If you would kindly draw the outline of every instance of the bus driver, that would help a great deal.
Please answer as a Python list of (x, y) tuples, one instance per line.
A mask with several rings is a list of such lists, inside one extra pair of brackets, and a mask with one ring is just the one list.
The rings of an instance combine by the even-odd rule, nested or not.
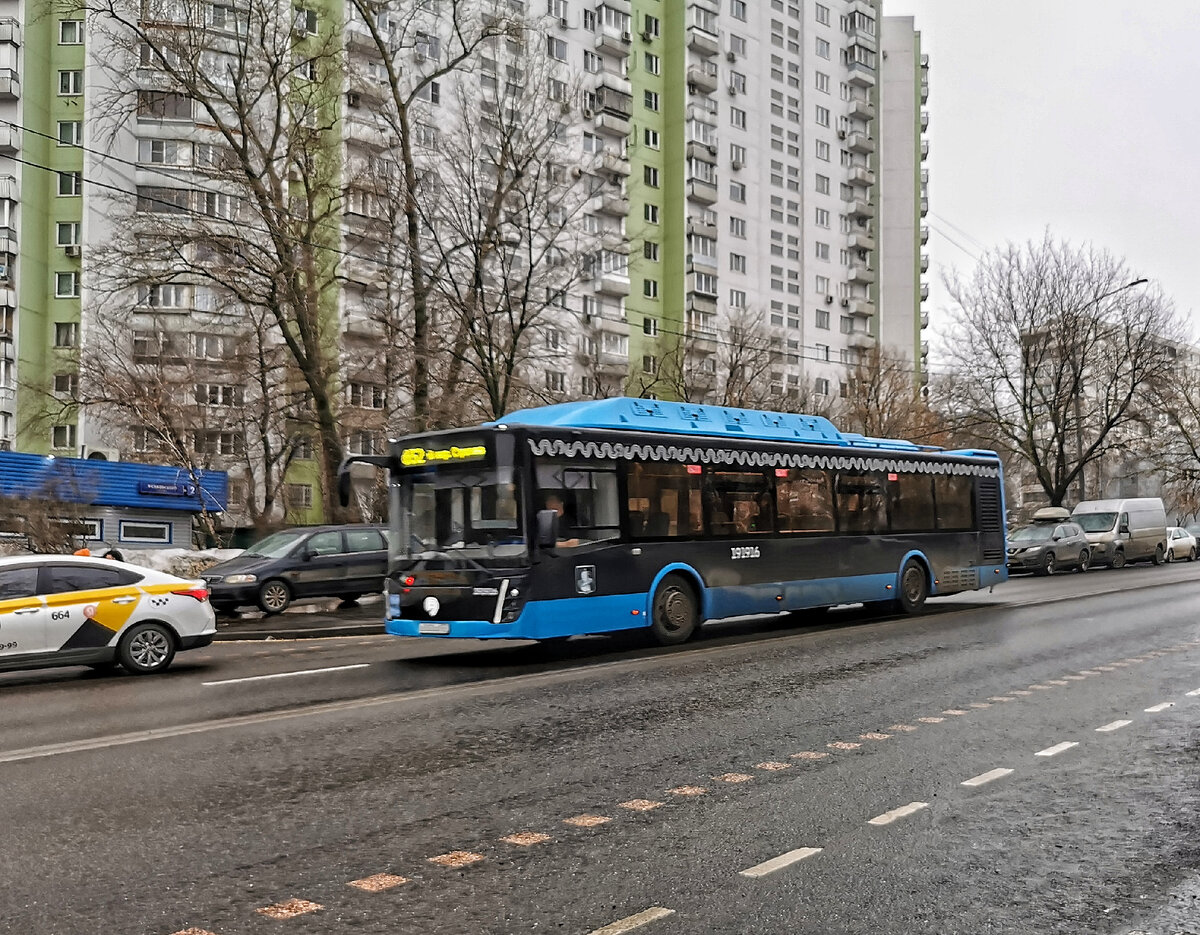
[(556, 543), (557, 547), (577, 547), (581, 542), (574, 534), (574, 526), (566, 522), (564, 501), (558, 493), (548, 493), (545, 498), (545, 509), (556, 511), (559, 517), (559, 538)]

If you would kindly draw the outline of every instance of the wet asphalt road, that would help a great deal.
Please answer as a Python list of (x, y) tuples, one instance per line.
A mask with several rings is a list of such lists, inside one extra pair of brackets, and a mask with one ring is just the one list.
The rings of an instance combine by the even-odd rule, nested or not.
[[(936, 601), (924, 617), (873, 619), (838, 611), (825, 620), (728, 622), (680, 650), (648, 649), (633, 636), (542, 646), (392, 640), (386, 637), (220, 645), (185, 655), (161, 678), (99, 677), (66, 670), (0, 675), (4, 717), (0, 737), (0, 933), (362, 933), (591, 932), (633, 916), (639, 933), (1200, 933), (1200, 693), (1200, 565), (1017, 580), (995, 592)], [(284, 920), (259, 912), (291, 900), (322, 907)]]

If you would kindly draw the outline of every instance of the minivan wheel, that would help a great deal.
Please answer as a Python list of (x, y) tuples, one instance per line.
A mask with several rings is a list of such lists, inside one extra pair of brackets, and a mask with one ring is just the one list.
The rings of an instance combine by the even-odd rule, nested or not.
[(257, 603), (264, 613), (271, 615), (283, 612), (291, 603), (291, 592), (287, 583), (279, 579), (272, 579), (263, 583), (259, 590)]
[(147, 622), (132, 626), (123, 637), (117, 649), (117, 659), (122, 667), (130, 673), (140, 675), (157, 673), (165, 669), (172, 661), (176, 651), (174, 637), (165, 625), (155, 622)]
[(1164, 546), (1161, 543), (1156, 546), (1155, 552), (1151, 560), (1153, 565), (1157, 566), (1162, 564), (1164, 560), (1165, 554)]
[(1119, 549), (1114, 552), (1111, 561), (1111, 567), (1115, 569), (1119, 569), (1124, 567), (1126, 562), (1124, 551)]

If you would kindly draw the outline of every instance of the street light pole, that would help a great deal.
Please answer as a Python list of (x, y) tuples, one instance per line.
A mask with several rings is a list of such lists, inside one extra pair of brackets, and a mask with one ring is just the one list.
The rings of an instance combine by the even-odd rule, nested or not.
[[(1074, 412), (1076, 423), (1077, 462), (1082, 462), (1083, 440), (1081, 408), (1082, 382), (1081, 378), (1077, 375), (1074, 397)], [(1134, 287), (1148, 283), (1148, 278), (1139, 278), (1095, 298), (1083, 306), (1081, 311), (1107, 298)], [(1086, 500), (1085, 467), (1080, 463), (1077, 484), (1079, 502)]]

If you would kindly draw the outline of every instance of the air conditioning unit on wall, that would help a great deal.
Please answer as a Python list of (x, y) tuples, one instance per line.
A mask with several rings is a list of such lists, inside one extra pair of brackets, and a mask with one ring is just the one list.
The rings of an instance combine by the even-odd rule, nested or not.
[(85, 456), (87, 460), (108, 461), (115, 462), (120, 460), (120, 450), (100, 447), (87, 447)]

